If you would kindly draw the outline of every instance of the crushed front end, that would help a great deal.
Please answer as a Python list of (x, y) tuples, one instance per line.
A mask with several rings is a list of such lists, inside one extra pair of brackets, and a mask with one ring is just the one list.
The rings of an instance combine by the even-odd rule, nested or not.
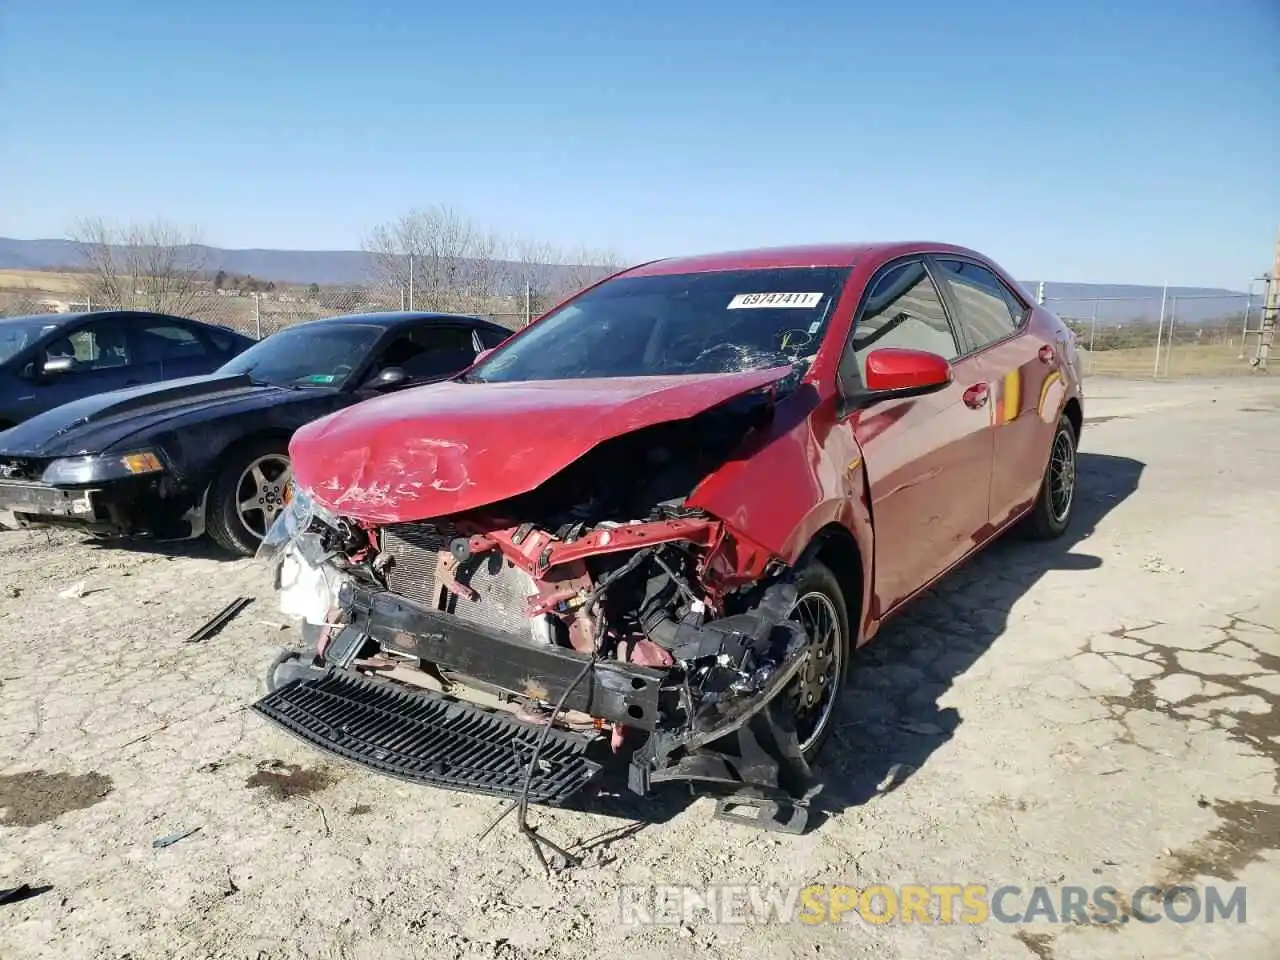
[(305, 648), (277, 658), (256, 711), (320, 748), (387, 774), (416, 782), (552, 805), (586, 794), (626, 790), (644, 796), (663, 781), (684, 780), (758, 810), (754, 823), (772, 829), (803, 830), (809, 771), (798, 746), (787, 701), (806, 658), (807, 634), (791, 616), (797, 598), (786, 564), (715, 517), (688, 505), (685, 496), (708, 471), (723, 462), (772, 409), (757, 401), (632, 433), (603, 444), (528, 493), (453, 515), (412, 522), (371, 523), (325, 508), (309, 490), (299, 489), (262, 548), (273, 563), (283, 612), (304, 621)]

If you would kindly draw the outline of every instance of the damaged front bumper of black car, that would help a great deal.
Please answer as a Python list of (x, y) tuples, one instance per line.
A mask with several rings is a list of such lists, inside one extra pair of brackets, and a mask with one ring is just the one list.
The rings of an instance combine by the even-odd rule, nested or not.
[(575, 805), (598, 793), (650, 794), (663, 782), (684, 781), (718, 798), (717, 815), (772, 830), (800, 833), (806, 825), (811, 779), (787, 709), (778, 707), (806, 656), (807, 635), (790, 616), (796, 591), (784, 577), (766, 587), (747, 612), (672, 627), (670, 646), (678, 655), (671, 664), (654, 666), (586, 652), (461, 617), (395, 592), (365, 574), (337, 566), (323, 528), (341, 523), (299, 496), (259, 552), (273, 563), (283, 613), (303, 621), (304, 648), (283, 654), (270, 665), (267, 695), (253, 705), (255, 711), (319, 749), (404, 781), (554, 806)]

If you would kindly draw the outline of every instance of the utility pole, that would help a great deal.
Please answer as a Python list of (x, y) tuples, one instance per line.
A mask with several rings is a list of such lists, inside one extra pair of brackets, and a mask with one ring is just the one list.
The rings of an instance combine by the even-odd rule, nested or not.
[(1251, 365), (1266, 373), (1270, 353), (1274, 340), (1280, 306), (1280, 233), (1278, 233), (1271, 272), (1268, 276), (1266, 293), (1259, 330), (1259, 342), (1255, 358), (1251, 361)]

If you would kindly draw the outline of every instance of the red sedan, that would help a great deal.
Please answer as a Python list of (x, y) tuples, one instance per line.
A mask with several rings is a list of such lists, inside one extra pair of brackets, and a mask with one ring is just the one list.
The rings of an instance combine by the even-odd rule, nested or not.
[(673, 778), (754, 800), (789, 827), (801, 822), (810, 766), (831, 730), (852, 652), (913, 596), (1016, 523), (1035, 537), (1058, 537), (1071, 522), (1083, 404), (1072, 338), (1066, 326), (990, 259), (964, 248), (935, 242), (797, 247), (659, 260), (623, 271), (579, 293), (497, 347), (456, 379), (371, 400), (303, 427), (290, 445), (296, 495), (266, 545), (278, 563), (282, 608), (306, 622), (304, 648), (272, 665), (269, 694), (255, 708), (317, 746), (411, 781), (555, 804), (621, 768), (637, 794)]

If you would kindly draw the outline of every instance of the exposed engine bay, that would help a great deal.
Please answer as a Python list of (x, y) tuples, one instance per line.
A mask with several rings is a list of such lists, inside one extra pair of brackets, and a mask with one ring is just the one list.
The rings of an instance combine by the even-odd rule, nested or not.
[[(337, 669), (399, 685), (407, 672), (431, 681), (422, 685), (462, 700), (479, 690), (532, 730), (551, 728), (602, 745), (606, 756), (627, 760), (627, 785), (642, 796), (661, 780), (692, 780), (773, 803), (795, 801), (807, 785), (808, 771), (784, 711), (769, 709), (795, 678), (805, 659), (807, 634), (791, 616), (797, 595), (784, 562), (734, 533), (720, 519), (688, 506), (685, 499), (704, 477), (732, 457), (773, 416), (773, 394), (754, 391), (684, 420), (649, 426), (602, 443), (530, 492), (454, 516), (376, 526), (328, 512), (299, 490), (262, 550), (275, 561), (283, 611), (308, 622), (315, 650), (273, 666), (272, 690)], [(522, 761), (522, 817), (539, 751)], [(482, 777), (481, 791), (518, 795)], [(796, 822), (798, 813), (789, 807), (781, 819)], [(549, 786), (543, 801), (559, 802)], [(357, 761), (361, 745), (346, 750)]]

